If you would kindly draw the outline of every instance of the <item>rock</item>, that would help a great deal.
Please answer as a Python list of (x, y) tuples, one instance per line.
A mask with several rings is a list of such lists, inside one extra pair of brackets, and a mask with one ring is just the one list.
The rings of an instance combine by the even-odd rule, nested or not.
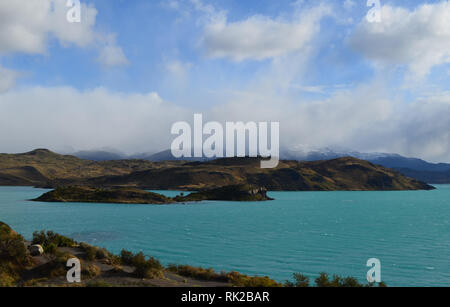
[(187, 202), (192, 201), (201, 201), (205, 200), (222, 201), (261, 201), (274, 200), (267, 196), (267, 191), (265, 188), (244, 184), (240, 185), (234, 185), (226, 186), (214, 189), (210, 189), (192, 193), (185, 197), (180, 197), (174, 198), (178, 201), (183, 201)]
[(44, 251), (43, 247), (40, 245), (36, 245), (38, 244), (34, 245), (33, 245), (29, 247), (30, 254), (33, 256), (38, 256), (43, 255)]

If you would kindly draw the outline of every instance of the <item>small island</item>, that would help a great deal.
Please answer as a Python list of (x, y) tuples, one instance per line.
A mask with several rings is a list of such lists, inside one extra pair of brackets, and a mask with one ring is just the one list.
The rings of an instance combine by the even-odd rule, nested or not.
[(186, 196), (181, 195), (171, 198), (160, 194), (134, 188), (123, 187), (111, 188), (98, 188), (83, 186), (79, 186), (59, 187), (32, 200), (39, 202), (67, 202), (90, 203), (108, 203), (131, 204), (154, 204), (158, 205), (188, 202), (194, 202), (210, 200), (217, 201), (262, 201), (273, 200), (267, 194), (267, 189), (248, 185), (232, 185), (213, 189), (209, 189), (192, 193)]

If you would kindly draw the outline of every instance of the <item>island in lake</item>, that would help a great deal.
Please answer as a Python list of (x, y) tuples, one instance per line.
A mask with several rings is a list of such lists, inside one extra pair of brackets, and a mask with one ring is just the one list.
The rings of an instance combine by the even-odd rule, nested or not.
[(233, 185), (191, 193), (187, 196), (181, 195), (171, 198), (160, 194), (137, 189), (124, 187), (112, 188), (100, 188), (81, 186), (58, 187), (50, 192), (45, 193), (32, 201), (47, 202), (72, 202), (95, 203), (110, 203), (133, 204), (167, 204), (199, 201), (212, 200), (235, 201), (261, 201), (272, 200), (267, 195), (266, 189), (248, 185)]

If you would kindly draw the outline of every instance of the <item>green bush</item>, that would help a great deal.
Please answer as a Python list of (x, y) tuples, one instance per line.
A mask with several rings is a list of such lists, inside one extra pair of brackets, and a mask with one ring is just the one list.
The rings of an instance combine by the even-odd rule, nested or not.
[(86, 260), (90, 261), (99, 260), (108, 260), (109, 263), (112, 264), (116, 263), (117, 261), (116, 257), (103, 248), (93, 246), (86, 243), (80, 243), (80, 248), (82, 248), (86, 254), (85, 253)]
[(5, 224), (0, 222), (0, 261), (8, 261), (20, 266), (26, 265), (30, 264), (30, 257), (24, 241), (23, 237), (12, 230), (9, 226)]
[(207, 269), (199, 267), (194, 267), (186, 265), (176, 265), (172, 264), (168, 266), (168, 270), (178, 274), (182, 276), (187, 277), (193, 278), (201, 280), (221, 282), (225, 283), (229, 283), (234, 286), (239, 287), (278, 287), (282, 285), (267, 277), (260, 277), (256, 276), (254, 277), (248, 276), (237, 272), (233, 272), (225, 273), (227, 272), (216, 273), (212, 268)]
[(44, 250), (51, 244), (57, 245), (55, 246), (57, 247), (72, 247), (76, 245), (77, 243), (72, 239), (58, 234), (52, 231), (47, 231), (47, 234), (44, 230), (39, 232), (35, 232), (33, 233), (33, 237), (32, 244), (37, 244), (41, 245), (44, 249)]
[(84, 263), (80, 266), (82, 267), (81, 273), (83, 278), (87, 278), (87, 279), (95, 277), (101, 274), (101, 269), (97, 266), (93, 264), (88, 264), (88, 265)]
[(122, 249), (120, 254), (120, 258), (123, 264), (127, 265), (131, 265), (133, 264), (133, 260), (134, 254), (131, 252), (124, 249)]
[(281, 287), (282, 285), (266, 276), (263, 277), (255, 276), (254, 277), (245, 275), (237, 272), (231, 272), (226, 275), (229, 280), (233, 286), (240, 287)]
[[(325, 273), (321, 273), (319, 277), (315, 279), (316, 286), (319, 287), (372, 287), (376, 284), (371, 283), (367, 284), (363, 284), (359, 282), (356, 278), (352, 277), (342, 277), (337, 275), (333, 275), (333, 279), (330, 280), (329, 275)], [(385, 283), (382, 282), (378, 284), (378, 287), (386, 287)]]
[(52, 243), (51, 243), (44, 248), (44, 252), (47, 254), (56, 254), (58, 250), (58, 248), (56, 244)]
[(163, 267), (160, 262), (156, 259), (152, 257), (147, 257), (141, 252), (134, 254), (131, 252), (123, 249), (121, 252), (120, 257), (122, 264), (136, 267), (134, 273), (137, 277), (142, 278), (151, 278), (162, 277)]
[(288, 281), (285, 282), (285, 286), (288, 287), (309, 287), (310, 285), (309, 277), (299, 273), (295, 273), (293, 274), (294, 282)]
[(162, 275), (163, 266), (161, 264), (156, 258), (150, 257), (147, 259), (141, 251), (133, 257), (133, 266), (135, 266), (135, 275), (140, 278), (152, 278), (161, 277)]
[(225, 272), (220, 274), (216, 272), (210, 268), (207, 269), (199, 267), (195, 267), (187, 265), (179, 265), (171, 264), (168, 266), (168, 270), (178, 274), (185, 277), (188, 277), (202, 280), (211, 281), (227, 282), (230, 280), (225, 276)]
[(25, 244), (23, 237), (12, 230), (9, 226), (4, 223), (0, 222), (0, 287), (6, 287), (15, 286), (19, 279), (21, 274), (25, 268), (31, 264), (31, 258)]

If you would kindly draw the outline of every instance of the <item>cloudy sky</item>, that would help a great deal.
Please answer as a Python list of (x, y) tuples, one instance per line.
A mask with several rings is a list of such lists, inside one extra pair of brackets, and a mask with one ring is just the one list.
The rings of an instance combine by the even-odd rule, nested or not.
[(170, 127), (175, 121), (186, 120), (192, 122), (194, 113), (202, 113), (205, 121), (280, 121), (280, 145), (290, 148), (338, 147), (367, 152), (390, 152), (442, 162), (450, 162), (450, 5), (445, 1), (381, 0), (381, 22), (368, 22), (366, 0), (209, 0), (81, 0), (81, 23), (68, 23), (66, 0), (0, 0), (0, 152), (21, 152), (43, 147), (61, 151), (113, 148), (126, 153), (153, 152), (169, 148), (174, 136), (170, 136)]

